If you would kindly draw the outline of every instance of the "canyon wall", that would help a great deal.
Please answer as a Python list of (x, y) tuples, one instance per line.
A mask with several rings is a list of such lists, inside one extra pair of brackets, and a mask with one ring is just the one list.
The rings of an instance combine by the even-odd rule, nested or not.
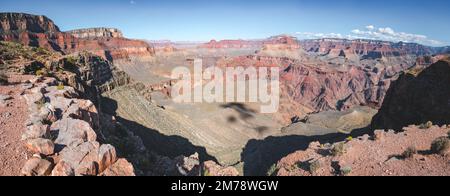
[(199, 48), (216, 49), (234, 49), (251, 48), (260, 49), (264, 47), (271, 48), (271, 47), (280, 46), (289, 46), (288, 48), (296, 49), (300, 48), (299, 44), (296, 38), (289, 36), (285, 35), (282, 35), (278, 36), (274, 36), (266, 39), (256, 40), (222, 40), (220, 41), (212, 40), (209, 42), (199, 46)]
[(124, 38), (123, 34), (119, 29), (111, 28), (91, 28), (89, 29), (82, 29), (67, 31), (65, 32), (72, 35), (77, 38), (84, 39), (88, 39), (107, 38)]
[(309, 52), (313, 52), (325, 55), (349, 57), (356, 56), (361, 56), (361, 59), (378, 59), (384, 57), (393, 57), (409, 55), (414, 55), (419, 56), (424, 55), (428, 55), (432, 54), (436, 52), (435, 48), (412, 43), (395, 43), (383, 41), (365, 40), (356, 40), (334, 39), (317, 39), (315, 40), (305, 40), (301, 41), (301, 45), (305, 50)]
[(111, 28), (99, 28), (75, 30), (67, 32), (61, 32), (57, 26), (51, 20), (44, 16), (33, 15), (17, 13), (0, 13), (0, 20), (1, 25), (0, 34), (0, 41), (12, 41), (35, 47), (40, 47), (54, 51), (60, 52), (65, 54), (84, 51), (87, 51), (111, 61), (130, 61), (137, 58), (148, 59), (154, 56), (155, 52), (152, 46), (143, 41), (137, 40), (126, 39), (119, 30)]

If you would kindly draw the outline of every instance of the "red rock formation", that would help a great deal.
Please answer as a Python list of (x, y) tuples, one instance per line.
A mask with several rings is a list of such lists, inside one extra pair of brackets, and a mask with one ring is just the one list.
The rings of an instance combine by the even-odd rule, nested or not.
[(5, 41), (10, 41), (19, 42), (26, 45), (37, 47), (42, 47), (47, 49), (64, 53), (70, 53), (82, 51), (88, 51), (109, 60), (131, 60), (134, 58), (149, 58), (155, 54), (154, 49), (144, 41), (126, 39), (122, 37), (122, 33), (118, 30), (105, 28), (89, 29), (75, 30), (67, 33), (61, 32), (57, 26), (51, 20), (44, 16), (40, 16), (25, 14), (11, 13), (0, 14), (0, 21), (1, 25), (0, 34), (0, 40)]
[(88, 29), (81, 29), (68, 31), (65, 33), (68, 33), (72, 35), (77, 38), (82, 39), (89, 39), (108, 38), (124, 38), (123, 34), (120, 30), (113, 28), (92, 28)]
[(389, 57), (411, 55), (418, 55), (416, 56), (433, 54), (434, 52), (433, 48), (417, 44), (409, 43), (395, 43), (383, 41), (361, 40), (330, 39), (319, 39), (315, 40), (305, 40), (301, 41), (301, 45), (305, 50), (310, 52), (314, 52), (327, 55), (336, 56), (334, 57), (340, 56), (349, 57), (353, 55), (362, 56), (362, 59), (376, 59), (384, 57)]
[(261, 40), (224, 40), (220, 41), (212, 40), (211, 41), (200, 46), (199, 45), (200, 48), (217, 49), (227, 49), (234, 48), (232, 49), (251, 48), (255, 48), (259, 49), (265, 46), (269, 48), (270, 47), (278, 47), (283, 46), (289, 48), (296, 49), (300, 48), (300, 47), (296, 38), (290, 36), (284, 35), (279, 35), (281, 36), (276, 36)]
[(263, 45), (262, 42), (263, 41), (258, 41), (238, 40), (220, 40), (222, 41), (211, 40), (211, 41), (207, 43), (200, 46), (200, 48), (216, 49), (237, 48), (259, 48)]
[[(396, 73), (407, 68), (405, 67), (390, 67), (386, 69), (375, 72), (371, 69), (367, 69), (357, 66), (350, 66), (345, 68), (339, 69), (329, 66), (324, 62), (305, 62), (300, 60), (281, 57), (250, 56), (244, 57), (237, 57), (230, 60), (223, 60), (218, 62), (218, 66), (242, 66), (246, 67), (250, 66), (259, 67), (280, 67), (281, 71), (280, 82), (282, 106), (286, 105), (288, 111), (283, 111), (284, 106), (281, 108), (280, 113), (289, 113), (285, 118), (289, 119), (294, 116), (300, 116), (305, 115), (299, 111), (316, 112), (331, 110), (344, 110), (354, 106), (363, 105), (375, 106), (380, 105), (389, 86), (392, 79), (389, 69)], [(293, 106), (298, 113), (292, 113)]]

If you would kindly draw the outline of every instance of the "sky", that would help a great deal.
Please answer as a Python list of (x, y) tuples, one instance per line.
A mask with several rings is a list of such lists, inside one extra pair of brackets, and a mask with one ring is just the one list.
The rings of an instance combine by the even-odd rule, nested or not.
[(0, 0), (0, 12), (21, 12), (48, 16), (63, 30), (93, 27), (113, 27), (121, 29), (128, 38), (155, 40), (190, 41), (203, 41), (229, 39), (259, 39), (281, 34), (288, 34), (296, 36), (301, 39), (329, 37), (355, 39), (360, 38), (393, 41), (413, 42), (435, 46), (450, 45), (450, 0), (379, 0), (375, 1), (361, 0), (71, 0)]

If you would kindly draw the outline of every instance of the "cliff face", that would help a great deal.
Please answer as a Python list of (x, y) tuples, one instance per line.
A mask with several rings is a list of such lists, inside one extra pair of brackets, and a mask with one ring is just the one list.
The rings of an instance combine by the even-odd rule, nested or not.
[(48, 18), (44, 16), (35, 16), (27, 14), (19, 13), (6, 13), (4, 14), (0, 14), (0, 32), (5, 33), (16, 31), (27, 31), (35, 33), (58, 32), (59, 32), (59, 28), (55, 25), (53, 21)]
[(277, 48), (283, 46), (287, 48), (296, 49), (300, 48), (299, 44), (296, 38), (290, 36), (284, 35), (279, 35), (281, 36), (276, 36), (265, 39), (259, 40), (223, 40), (219, 41), (213, 40), (198, 47), (201, 47), (199, 48), (216, 49), (234, 49), (251, 48), (260, 49), (264, 47), (271, 48)]
[(372, 124), (372, 128), (383, 129), (391, 129), (400, 130), (402, 127), (413, 124), (421, 124), (430, 121), (436, 124), (441, 125), (450, 123), (450, 89), (448, 86), (450, 83), (450, 63), (448, 58), (438, 62), (423, 70), (412, 70), (400, 76), (398, 80), (393, 83), (387, 94), (379, 113), (374, 118)]
[(230, 66), (280, 67), (280, 79), (281, 101), (279, 113), (284, 115), (283, 119), (289, 119), (295, 116), (302, 116), (306, 113), (333, 110), (344, 110), (360, 105), (377, 107), (381, 105), (387, 90), (396, 73), (407, 68), (400, 66), (393, 66), (377, 69), (358, 66), (335, 67), (331, 66), (325, 62), (317, 61), (305, 61), (283, 57), (256, 56), (237, 57), (229, 60), (218, 61), (218, 65), (223, 67)]
[(0, 41), (8, 41), (19, 42), (25, 45), (36, 47), (41, 47), (50, 50), (67, 54), (75, 52), (87, 51), (111, 61), (122, 60), (131, 60), (137, 58), (147, 59), (152, 57), (155, 53), (154, 48), (143, 41), (126, 39), (119, 30), (110, 28), (100, 28), (76, 30), (68, 32), (61, 32), (55, 24), (45, 16), (39, 16), (26, 14), (12, 13), (0, 13), (1, 24)]
[(429, 55), (435, 53), (434, 48), (421, 45), (417, 44), (403, 43), (395, 43), (382, 41), (362, 40), (329, 39), (318, 39), (316, 40), (307, 40), (301, 41), (301, 45), (306, 51), (319, 53), (324, 55), (349, 57), (356, 56), (361, 56), (361, 59), (377, 59), (385, 57), (395, 57), (409, 55)]
[(86, 39), (106, 38), (123, 38), (123, 35), (121, 31), (117, 29), (113, 28), (92, 28), (88, 29), (81, 29), (68, 31), (65, 33), (68, 33), (72, 35), (77, 38)]
[(36, 47), (40, 47), (60, 52), (63, 52), (63, 50), (73, 47), (70, 43), (74, 40), (72, 37), (63, 33), (61, 33), (59, 29), (51, 20), (44, 16), (40, 16), (18, 13), (0, 13), (0, 21), (1, 25), (0, 34), (0, 41), (10, 41), (19, 42), (23, 44)]
[(222, 49), (233, 48), (237, 49), (244, 48), (259, 48), (263, 45), (262, 41), (258, 41), (240, 40), (220, 40), (222, 41), (211, 40), (211, 41), (200, 46), (200, 48), (215, 49)]

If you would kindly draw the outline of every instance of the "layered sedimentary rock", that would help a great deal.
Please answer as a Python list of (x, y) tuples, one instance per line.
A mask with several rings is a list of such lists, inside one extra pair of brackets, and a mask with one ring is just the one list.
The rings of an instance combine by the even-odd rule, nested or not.
[(19, 13), (4, 13), (0, 15), (1, 27), (0, 32), (21, 31), (27, 31), (35, 33), (60, 32), (59, 28), (48, 18), (44, 16), (35, 16), (27, 14)]
[(134, 58), (138, 58), (147, 59), (152, 57), (155, 53), (154, 48), (145, 42), (144, 41), (127, 39), (123, 37), (122, 33), (118, 29), (98, 28), (91, 29), (85, 29), (75, 30), (67, 32), (69, 34), (74, 37), (79, 38), (75, 48), (67, 51), (69, 52), (84, 51), (84, 50), (88, 51), (112, 61), (119, 60), (133, 60)]
[(295, 59), (279, 57), (257, 56), (238, 57), (218, 62), (219, 66), (240, 66), (271, 67), (280, 67), (281, 77), (281, 104), (279, 113), (283, 114), (285, 119), (289, 119), (294, 116), (302, 116), (306, 113), (330, 110), (345, 110), (355, 106), (363, 105), (376, 107), (380, 105), (390, 84), (396, 73), (408, 68), (407, 65), (392, 66), (384, 68), (367, 68), (354, 65), (342, 67), (333, 67), (322, 61), (304, 61)]
[(211, 40), (211, 41), (199, 47), (202, 47), (200, 48), (217, 49), (237, 48), (259, 48), (263, 45), (262, 42), (263, 41), (258, 41), (238, 40), (220, 40), (222, 41)]
[(450, 63), (448, 58), (436, 63), (423, 70), (411, 70), (401, 75), (398, 80), (393, 83), (387, 94), (379, 113), (374, 118), (372, 124), (372, 128), (385, 129), (393, 129), (398, 130), (407, 125), (425, 123), (429, 121), (441, 125), (450, 123), (450, 89), (448, 86), (450, 83)]
[(77, 38), (86, 39), (108, 38), (124, 38), (123, 34), (119, 29), (111, 28), (91, 28), (89, 29), (81, 29), (68, 31), (65, 33), (68, 33), (72, 35)]
[(250, 48), (254, 48), (259, 49), (264, 47), (269, 48), (275, 48), (282, 47), (282, 46), (287, 48), (296, 49), (300, 48), (299, 44), (296, 38), (289, 36), (285, 35), (281, 35), (279, 36), (274, 36), (266, 39), (258, 40), (223, 40), (219, 41), (213, 40), (198, 47), (201, 47), (199, 48), (218, 49), (235, 49)]
[(395, 43), (383, 41), (363, 40), (356, 40), (334, 39), (318, 39), (316, 40), (305, 40), (301, 41), (301, 45), (306, 51), (311, 52), (319, 53), (323, 55), (327, 55), (336, 57), (341, 56), (350, 58), (356, 56), (361, 56), (361, 59), (377, 59), (385, 57), (395, 57), (409, 55), (428, 55), (432, 54), (436, 52), (435, 48), (412, 43)]
[(40, 16), (16, 13), (2, 13), (0, 16), (1, 23), (0, 36), (0, 40), (5, 41), (10, 41), (19, 42), (26, 45), (45, 48), (51, 50), (63, 53), (70, 53), (82, 51), (88, 51), (111, 61), (118, 60), (132, 60), (135, 58), (141, 58), (146, 59), (150, 58), (155, 54), (154, 50), (150, 45), (143, 41), (126, 39), (119, 30), (110, 28), (100, 28), (76, 30), (68, 32), (61, 32), (57, 26), (51, 20), (44, 16)]

